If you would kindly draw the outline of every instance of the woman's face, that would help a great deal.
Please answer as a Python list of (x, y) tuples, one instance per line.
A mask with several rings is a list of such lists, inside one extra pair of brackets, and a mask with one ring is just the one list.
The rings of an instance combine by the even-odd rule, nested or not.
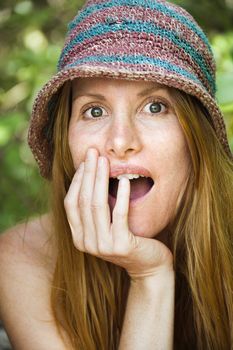
[[(190, 159), (188, 149), (184, 135), (173, 108), (174, 104), (168, 90), (164, 86), (152, 82), (99, 78), (83, 78), (73, 81), (73, 92), (72, 113), (69, 128), (69, 145), (75, 169), (77, 169), (82, 161), (85, 161), (87, 151), (90, 147), (97, 149), (100, 155), (108, 158), (110, 168), (121, 165), (134, 165), (142, 167), (149, 171), (154, 182), (154, 186), (142, 200), (129, 205), (128, 228), (136, 235), (151, 238), (162, 234), (173, 216), (179, 194), (183, 191), (190, 165)], [(112, 212), (112, 204), (108, 203)]]

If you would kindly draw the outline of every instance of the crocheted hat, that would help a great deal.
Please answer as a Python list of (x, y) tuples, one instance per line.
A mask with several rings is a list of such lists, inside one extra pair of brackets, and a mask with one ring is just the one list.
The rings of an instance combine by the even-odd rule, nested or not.
[(58, 73), (49, 80), (39, 92), (34, 102), (28, 136), (29, 145), (39, 166), (41, 175), (50, 179), (53, 154), (50, 129), (51, 125), (50, 119), (61, 87), (65, 81), (80, 77), (104, 77), (134, 80), (156, 81), (167, 86), (174, 87), (198, 98), (209, 112), (217, 136), (228, 156), (233, 159), (227, 138), (226, 129), (223, 117), (215, 99), (216, 88), (215, 83), (215, 63), (210, 45), (207, 38), (192, 16), (182, 8), (178, 6), (163, 0), (88, 0), (68, 27), (68, 31), (64, 47), (61, 53), (58, 65)]

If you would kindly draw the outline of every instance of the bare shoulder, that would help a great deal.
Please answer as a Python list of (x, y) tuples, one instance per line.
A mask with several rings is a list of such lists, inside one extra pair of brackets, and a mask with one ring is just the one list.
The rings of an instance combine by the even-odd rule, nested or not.
[(49, 214), (44, 216), (34, 219), (9, 229), (0, 236), (0, 315), (14, 349), (46, 349), (50, 348), (62, 350), (66, 348), (63, 342), (57, 332), (50, 305), (50, 296), (52, 285), (52, 280), (55, 264), (56, 256), (53, 241), (50, 218)]
[(8, 262), (11, 266), (17, 264), (23, 265), (37, 268), (44, 272), (47, 276), (52, 275), (54, 267), (56, 256), (53, 234), (51, 228), (51, 221), (49, 213), (39, 217), (17, 225), (9, 229), (0, 235), (0, 259), (2, 263)]

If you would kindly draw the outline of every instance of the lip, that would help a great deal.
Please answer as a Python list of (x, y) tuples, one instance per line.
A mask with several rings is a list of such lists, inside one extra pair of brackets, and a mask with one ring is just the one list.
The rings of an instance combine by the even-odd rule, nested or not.
[(110, 178), (116, 177), (123, 174), (137, 174), (142, 175), (146, 177), (149, 177), (153, 179), (149, 170), (143, 167), (132, 164), (123, 164), (119, 165), (111, 166), (110, 171)]
[[(129, 204), (131, 207), (135, 207), (136, 205), (141, 204), (149, 198), (146, 197), (149, 197), (152, 193), (155, 188), (155, 182), (154, 184), (151, 188), (145, 195), (140, 197), (136, 199), (129, 200)], [(115, 206), (117, 198), (113, 197), (109, 192), (108, 197), (108, 201), (110, 205), (111, 208), (113, 209)]]
[[(141, 166), (136, 165), (132, 164), (119, 164), (117, 165), (112, 165), (110, 168), (110, 172), (109, 177), (111, 178), (116, 177), (123, 174), (136, 174), (143, 175), (146, 177), (150, 177), (154, 182), (153, 186), (151, 188), (145, 195), (138, 198), (129, 200), (129, 203), (131, 207), (135, 207), (137, 205), (142, 205), (143, 202), (146, 201), (153, 191), (155, 187), (155, 180), (152, 176), (149, 170)], [(116, 202), (116, 198), (114, 197), (109, 193), (108, 198), (109, 203), (112, 209), (115, 207)]]

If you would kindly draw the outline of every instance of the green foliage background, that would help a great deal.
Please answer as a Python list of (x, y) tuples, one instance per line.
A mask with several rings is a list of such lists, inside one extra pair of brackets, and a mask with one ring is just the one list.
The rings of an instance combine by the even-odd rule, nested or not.
[[(0, 68), (0, 106), (1, 110), (0, 125), (0, 167), (1, 171), (0, 194), (0, 231), (26, 218), (46, 210), (46, 187), (44, 182), (39, 176), (37, 167), (26, 142), (28, 123), (33, 101), (38, 90), (56, 71), (56, 64), (63, 44), (68, 22), (73, 18), (84, 1), (64, 0), (40, 0), (32, 1), (0, 0), (0, 51), (1, 55)], [(233, 151), (233, 0), (176, 0), (175, 2), (181, 5), (190, 11), (209, 36), (217, 62), (217, 71), (218, 99), (224, 113), (229, 138)]]

